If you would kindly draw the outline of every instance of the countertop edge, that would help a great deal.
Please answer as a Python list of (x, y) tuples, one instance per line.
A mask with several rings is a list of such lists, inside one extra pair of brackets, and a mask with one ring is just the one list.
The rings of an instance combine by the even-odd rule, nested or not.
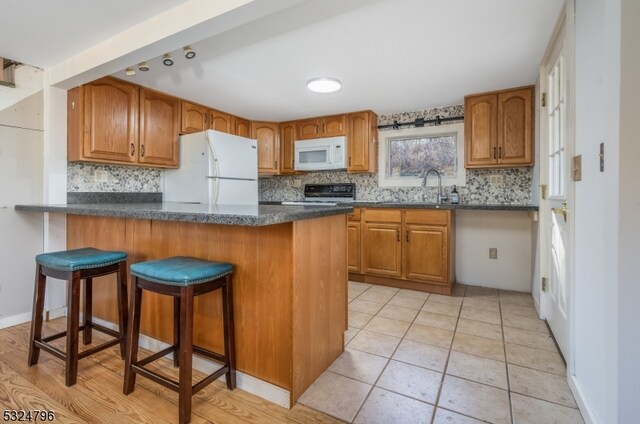
[(186, 212), (151, 210), (123, 209), (109, 209), (107, 204), (104, 209), (90, 209), (81, 204), (71, 204), (67, 205), (15, 205), (15, 211), (58, 213), (69, 215), (100, 216), (171, 221), (244, 226), (266, 226), (343, 214), (353, 212), (353, 206), (323, 207), (283, 212), (266, 213), (262, 216), (222, 214), (195, 212)]

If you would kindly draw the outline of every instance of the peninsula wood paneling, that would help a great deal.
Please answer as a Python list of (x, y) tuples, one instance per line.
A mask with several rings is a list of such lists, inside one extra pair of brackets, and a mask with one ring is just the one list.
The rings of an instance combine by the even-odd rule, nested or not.
[(293, 377), (292, 404), (329, 366), (344, 350), (344, 332), (347, 328), (347, 257), (346, 216), (341, 215), (324, 218), (294, 222), (293, 267), (294, 271), (293, 302)]
[[(343, 337), (347, 324), (347, 247), (346, 216), (342, 215), (261, 227), (251, 227), (69, 215), (67, 223), (67, 243), (69, 248), (92, 246), (103, 249), (125, 250), (129, 255), (129, 264), (172, 256), (183, 255), (235, 264), (233, 279), (237, 366), (238, 370), (291, 391), (292, 403), (343, 352)], [(196, 344), (222, 353), (222, 324), (219, 292), (197, 297), (194, 340)], [(141, 333), (166, 342), (171, 342), (173, 319), (171, 298), (144, 291), (141, 325)], [(104, 277), (110, 284), (96, 284), (94, 290), (94, 316), (117, 323), (115, 276)]]

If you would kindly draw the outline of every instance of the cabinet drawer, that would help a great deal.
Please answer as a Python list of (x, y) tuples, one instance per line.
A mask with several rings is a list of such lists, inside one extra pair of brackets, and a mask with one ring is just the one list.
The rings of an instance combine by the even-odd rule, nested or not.
[(405, 210), (405, 223), (410, 224), (418, 224), (441, 225), (445, 226), (449, 223), (449, 219), (451, 212), (450, 210)]
[(354, 212), (346, 215), (349, 221), (360, 221), (361, 219), (361, 209), (359, 208), (354, 208)]
[(382, 222), (401, 223), (401, 210), (397, 209), (366, 209), (364, 213), (364, 220), (368, 222)]

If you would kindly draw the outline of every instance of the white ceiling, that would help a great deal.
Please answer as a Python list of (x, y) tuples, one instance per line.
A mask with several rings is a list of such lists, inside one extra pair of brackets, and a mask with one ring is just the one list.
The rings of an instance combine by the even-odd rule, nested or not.
[(50, 67), (138, 23), (188, 0), (110, 0), (98, 1), (76, 0), (3, 0), (0, 6), (0, 56), (41, 68)]
[[(307, 0), (301, 4), (192, 45), (197, 52), (196, 60), (186, 61), (179, 51), (174, 52), (175, 66), (164, 67), (158, 58), (150, 60), (151, 71), (127, 78), (122, 71), (115, 76), (252, 119), (277, 121), (366, 109), (382, 114), (463, 103), (463, 95), (535, 83), (538, 67), (564, 0)], [(0, 17), (0, 40), (4, 39), (6, 20), (23, 34), (27, 28), (49, 25), (45, 15), (60, 17), (60, 3), (78, 8), (67, 22), (71, 29), (74, 20), (81, 20), (84, 26), (62, 34), (41, 29), (17, 41), (12, 51), (24, 51), (23, 57), (6, 53), (5, 42), (0, 41), (0, 54), (40, 67), (54, 64), (137, 22), (178, 4), (179, 0), (89, 2), (78, 0), (59, 0), (55, 2), (37, 2), (39, 7), (53, 3), (45, 13), (30, 13), (38, 23), (25, 26), (22, 19)], [(306, 80), (316, 76), (334, 76), (345, 84), (339, 93), (328, 95), (311, 94), (306, 88)], [(10, 0), (11, 7), (36, 1)]]

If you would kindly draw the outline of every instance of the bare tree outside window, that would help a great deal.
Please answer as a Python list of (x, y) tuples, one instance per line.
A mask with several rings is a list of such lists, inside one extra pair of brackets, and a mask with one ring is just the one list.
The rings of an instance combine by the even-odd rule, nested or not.
[(389, 159), (389, 171), (388, 175), (391, 177), (421, 177), (426, 170), (435, 169), (439, 171), (442, 176), (455, 176), (457, 171), (456, 134), (390, 139), (388, 151)]

